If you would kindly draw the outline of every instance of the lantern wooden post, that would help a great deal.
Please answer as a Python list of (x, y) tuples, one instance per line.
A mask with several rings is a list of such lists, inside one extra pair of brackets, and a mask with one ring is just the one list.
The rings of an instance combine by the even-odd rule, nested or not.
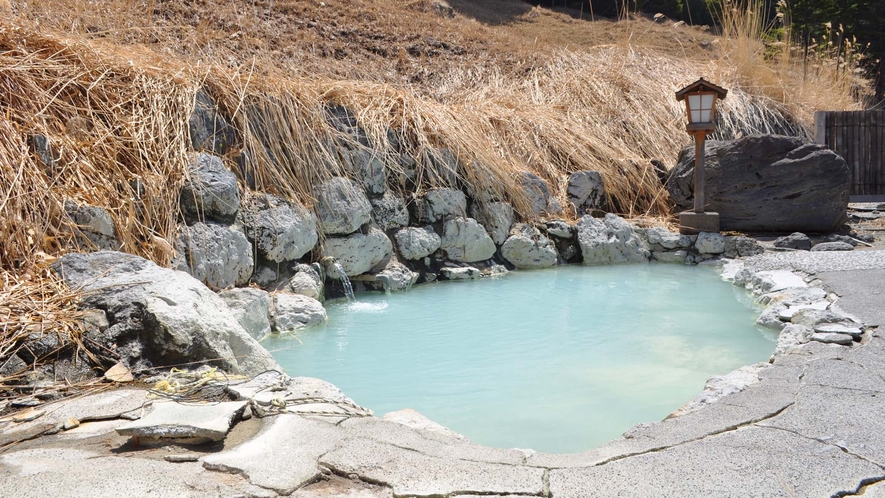
[(719, 214), (715, 212), (706, 212), (705, 171), (705, 145), (706, 135), (714, 131), (715, 127), (714, 121), (717, 101), (726, 97), (728, 91), (702, 79), (676, 92), (677, 101), (685, 101), (688, 122), (686, 129), (695, 139), (694, 200), (693, 210), (680, 213), (680, 232), (684, 234), (697, 234), (701, 232), (719, 232)]

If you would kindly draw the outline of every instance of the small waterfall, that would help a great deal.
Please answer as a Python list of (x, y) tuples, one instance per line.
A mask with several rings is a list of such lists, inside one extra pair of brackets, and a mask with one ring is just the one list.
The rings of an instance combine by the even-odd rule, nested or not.
[(341, 281), (344, 289), (345, 294), (348, 300), (353, 301), (355, 298), (351, 282), (347, 276), (345, 271), (339, 262), (335, 260), (333, 267), (337, 273), (337, 279)]

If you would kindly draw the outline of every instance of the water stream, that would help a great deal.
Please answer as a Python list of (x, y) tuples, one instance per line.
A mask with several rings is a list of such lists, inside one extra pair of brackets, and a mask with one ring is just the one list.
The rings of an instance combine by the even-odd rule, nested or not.
[(344, 269), (338, 261), (335, 261), (332, 267), (337, 273), (336, 279), (342, 282), (343, 287), (346, 299), (349, 301), (355, 300), (355, 297), (353, 289), (352, 284), (346, 273)]
[(599, 267), (566, 266), (548, 270), (516, 272), (498, 279), (469, 282), (445, 282), (420, 286), (405, 294), (361, 294), (356, 301), (328, 302), (329, 323), (297, 334), (300, 341), (279, 338), (267, 345), (280, 363), (290, 375), (319, 377), (335, 384), (358, 403), (381, 413), (410, 407), (480, 444), (565, 453), (583, 451), (618, 436), (637, 423), (661, 420), (701, 391), (709, 376), (728, 373), (738, 367), (768, 359), (775, 343), (754, 327), (755, 312), (737, 299), (740, 291), (720, 279), (713, 268), (650, 264)]

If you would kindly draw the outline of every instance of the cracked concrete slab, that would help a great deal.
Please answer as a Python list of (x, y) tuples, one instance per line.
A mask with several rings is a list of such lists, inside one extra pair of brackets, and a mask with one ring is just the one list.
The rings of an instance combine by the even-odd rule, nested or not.
[(196, 463), (169, 464), (160, 460), (152, 460), (135, 457), (110, 456), (74, 448), (35, 448), (0, 455), (0, 497), (39, 497), (56, 496), (94, 498), (116, 498), (121, 496), (163, 498), (242, 494), (243, 489), (237, 481), (227, 482), (216, 479)]
[(631, 457), (601, 466), (581, 469), (553, 470), (550, 475), (550, 492), (555, 498), (620, 497), (653, 496), (658, 497), (716, 496), (790, 497), (797, 496), (829, 496), (840, 490), (854, 490), (862, 479), (885, 474), (880, 467), (847, 454), (838, 448), (786, 432), (768, 428), (748, 427), (675, 447), (667, 450)]
[(210, 470), (244, 474), (251, 484), (276, 491), (285, 495), (317, 479), (322, 474), (316, 463), (320, 456), (336, 447), (344, 435), (343, 431), (334, 426), (295, 415), (280, 415), (261, 420), (265, 425), (255, 437), (231, 449), (203, 458), (203, 466)]
[(480, 445), (465, 439), (443, 433), (413, 428), (391, 421), (374, 418), (351, 418), (339, 425), (351, 436), (361, 437), (403, 448), (410, 449), (429, 456), (500, 464), (517, 465), (524, 463), (525, 454), (520, 450), (492, 448)]
[(827, 442), (840, 447), (855, 455), (885, 466), (885, 419), (882, 415), (885, 411), (885, 396), (882, 392), (812, 385), (808, 385), (801, 390), (794, 405), (778, 417), (758, 423), (761, 426), (782, 429), (813, 439)]
[(362, 438), (347, 439), (340, 447), (320, 458), (320, 464), (332, 469), (336, 474), (347, 476), (353, 474), (368, 482), (389, 485), (397, 496), (434, 496), (457, 494), (541, 494), (544, 489), (543, 477), (545, 469), (435, 457)]
[[(837, 302), (839, 308), (859, 318), (868, 325), (878, 326), (885, 325), (885, 283), (885, 268), (876, 270), (830, 271), (825, 271), (817, 275), (830, 289), (842, 298)], [(876, 251), (884, 254), (885, 251)]]

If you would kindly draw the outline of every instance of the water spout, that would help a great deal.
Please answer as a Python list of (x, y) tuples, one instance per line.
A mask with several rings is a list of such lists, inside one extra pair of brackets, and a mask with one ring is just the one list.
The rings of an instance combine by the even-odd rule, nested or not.
[(334, 261), (333, 267), (336, 271), (338, 275), (338, 279), (342, 282), (345, 294), (348, 300), (353, 301), (355, 298), (351, 282), (347, 276), (345, 271), (338, 261)]

